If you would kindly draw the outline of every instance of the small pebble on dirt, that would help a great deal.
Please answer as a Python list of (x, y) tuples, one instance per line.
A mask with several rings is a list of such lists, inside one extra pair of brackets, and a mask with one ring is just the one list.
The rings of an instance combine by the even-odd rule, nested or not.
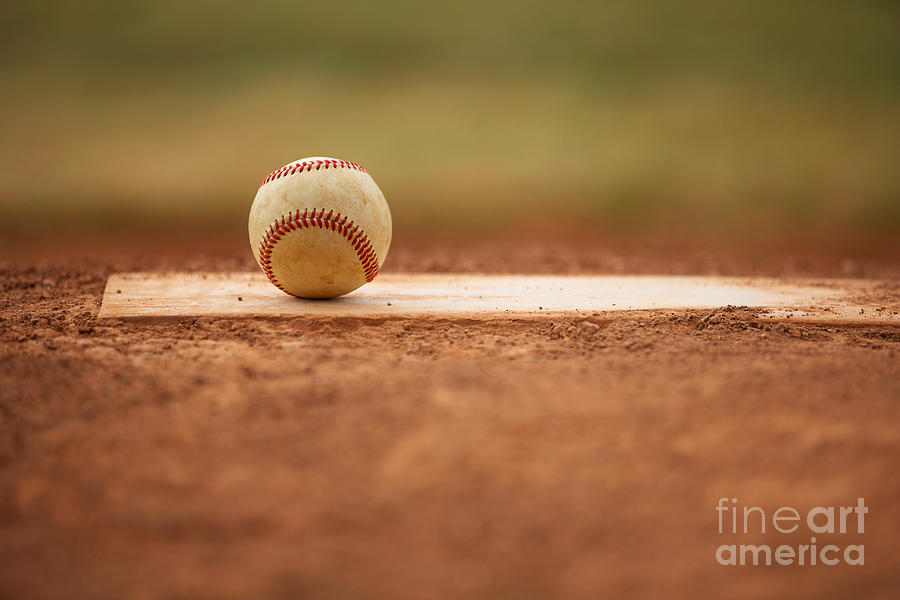
[(634, 340), (625, 345), (625, 350), (633, 351), (652, 348), (652, 343), (639, 340)]

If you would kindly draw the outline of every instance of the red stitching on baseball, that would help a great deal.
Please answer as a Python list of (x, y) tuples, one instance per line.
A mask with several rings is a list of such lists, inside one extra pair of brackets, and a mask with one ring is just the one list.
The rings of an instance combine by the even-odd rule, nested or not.
[(324, 228), (337, 232), (350, 242), (360, 261), (367, 282), (372, 281), (379, 272), (377, 257), (369, 239), (362, 229), (346, 217), (330, 211), (325, 215), (325, 209), (304, 209), (302, 213), (298, 210), (293, 214), (276, 219), (264, 234), (259, 247), (260, 264), (268, 279), (278, 288), (288, 293), (275, 277), (271, 263), (271, 254), (278, 241), (289, 232), (307, 228)]
[(287, 175), (292, 175), (298, 172), (311, 171), (314, 167), (317, 171), (324, 166), (325, 169), (332, 168), (345, 168), (367, 173), (367, 170), (358, 164), (353, 162), (333, 159), (325, 160), (301, 161), (283, 166), (272, 172), (264, 178), (259, 187)]

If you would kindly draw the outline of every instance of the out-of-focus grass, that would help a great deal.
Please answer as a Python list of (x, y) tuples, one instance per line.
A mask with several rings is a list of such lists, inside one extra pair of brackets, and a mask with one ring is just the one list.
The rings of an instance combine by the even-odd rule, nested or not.
[(242, 219), (259, 180), (271, 169), (303, 155), (332, 155), (364, 163), (385, 191), (399, 226), (491, 226), (511, 221), (580, 220), (609, 226), (737, 233), (749, 231), (851, 232), (890, 237), (900, 232), (900, 38), (900, 12), (892, 3), (771, 2), (744, 4), (708, 2), (459, 2), (437, 6), (408, 2), (350, 2), (334, 4), (171, 2), (139, 3), (47, 3), (9, 7), (0, 38), (0, 218), (9, 226), (115, 219), (215, 223)]

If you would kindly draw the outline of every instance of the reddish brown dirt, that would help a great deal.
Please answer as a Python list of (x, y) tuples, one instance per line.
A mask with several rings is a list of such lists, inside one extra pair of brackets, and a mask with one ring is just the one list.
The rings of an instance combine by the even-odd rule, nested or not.
[[(56, 241), (45, 245), (33, 239), (4, 245), (0, 284), (0, 598), (532, 598), (661, 597), (804, 598), (893, 597), (900, 584), (899, 524), (900, 330), (754, 323), (752, 311), (676, 312), (558, 321), (316, 320), (195, 319), (153, 324), (96, 321), (105, 276), (120, 269), (253, 269), (245, 247), (213, 239)], [(819, 254), (752, 253), (606, 243), (574, 237), (538, 241), (398, 240), (386, 268), (397, 271), (665, 273), (884, 277), (887, 301), (900, 302), (900, 269), (895, 258)], [(865, 544), (865, 566), (722, 567), (714, 562), (720, 543), (808, 544), (810, 535), (717, 535), (715, 506), (720, 496), (773, 511), (780, 506), (853, 505), (863, 496), (869, 509), (864, 534), (819, 535), (819, 544)]]

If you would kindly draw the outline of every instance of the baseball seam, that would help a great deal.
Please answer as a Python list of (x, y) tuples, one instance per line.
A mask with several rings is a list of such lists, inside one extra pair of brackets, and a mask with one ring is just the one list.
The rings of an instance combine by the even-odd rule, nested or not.
[(348, 161), (335, 159), (318, 159), (310, 161), (300, 161), (286, 165), (272, 172), (263, 179), (259, 186), (260, 187), (270, 182), (281, 178), (287, 175), (292, 175), (299, 172), (333, 168), (345, 168), (367, 173), (366, 169), (356, 163)]
[(368, 237), (360, 227), (347, 217), (333, 211), (326, 213), (324, 209), (304, 209), (302, 213), (298, 210), (286, 217), (282, 215), (264, 234), (259, 247), (260, 265), (269, 280), (278, 288), (290, 294), (278, 281), (273, 272), (271, 257), (274, 247), (285, 235), (296, 230), (312, 228), (329, 229), (341, 235), (353, 246), (364, 272), (366, 282), (372, 281), (379, 272), (378, 260)]

